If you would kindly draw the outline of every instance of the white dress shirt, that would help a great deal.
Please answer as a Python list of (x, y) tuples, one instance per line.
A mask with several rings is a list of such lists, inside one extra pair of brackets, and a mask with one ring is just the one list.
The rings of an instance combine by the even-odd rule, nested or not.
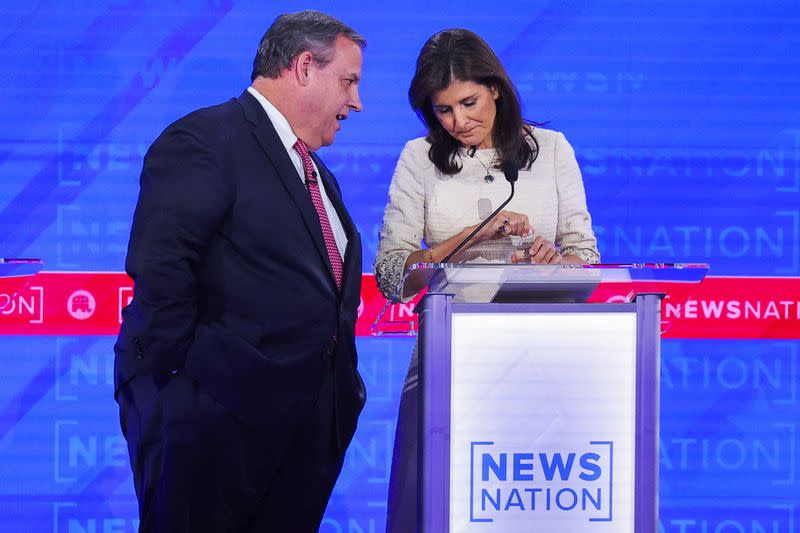
[[(293, 147), (298, 139), (286, 117), (264, 96), (252, 87), (246, 88), (260, 103), (268, 116), (298, 173), (299, 177), (305, 187), (305, 173), (301, 157)], [(337, 247), (344, 262), (348, 240), (342, 224), (335, 209), (329, 199), (322, 180), (319, 178), (318, 182), (321, 195), (326, 212), (333, 232)], [(318, 176), (322, 175), (312, 158), (312, 163)]]

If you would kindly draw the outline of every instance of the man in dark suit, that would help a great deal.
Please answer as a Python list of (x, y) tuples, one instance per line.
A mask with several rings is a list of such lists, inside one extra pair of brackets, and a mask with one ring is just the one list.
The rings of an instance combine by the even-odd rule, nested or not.
[(343, 203), (338, 183), (313, 151), (332, 142), (348, 112), (362, 110), (358, 89), (365, 39), (343, 23), (323, 13), (308, 11), (278, 17), (263, 37), (254, 62), (252, 84), (239, 98), (194, 112), (172, 124), (157, 138), (145, 157), (126, 264), (135, 285), (133, 302), (123, 311), (123, 322), (115, 350), (115, 396), (119, 402), (122, 431), (127, 439), (139, 506), (141, 531), (178, 532), (230, 531), (317, 532), (366, 396), (356, 365), (355, 325), (360, 297), (361, 239)]

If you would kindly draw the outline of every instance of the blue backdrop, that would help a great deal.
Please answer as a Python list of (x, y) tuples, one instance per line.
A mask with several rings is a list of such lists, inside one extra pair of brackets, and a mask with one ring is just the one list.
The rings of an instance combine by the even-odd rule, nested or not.
[[(406, 93), (419, 47), (436, 30), (460, 25), (478, 32), (495, 48), (520, 90), (527, 118), (564, 132), (576, 149), (604, 262), (653, 261), (709, 261), (713, 274), (800, 276), (800, 4), (796, 1), (648, 1), (618, 0), (506, 1), (488, 6), (485, 1), (325, 2), (274, 6), (254, 0), (107, 0), (44, 0), (24, 3), (3, 2), (0, 13), (0, 256), (42, 256), (49, 270), (122, 270), (143, 153), (166, 125), (192, 110), (237, 96), (248, 84), (252, 58), (261, 35), (279, 12), (307, 7), (325, 10), (353, 26), (368, 38), (361, 88), (365, 111), (351, 116), (323, 156), (338, 178), (365, 243), (363, 271), (370, 273), (391, 173), (403, 144), (425, 131), (408, 106)], [(665, 341), (662, 356), (661, 531), (678, 533), (786, 533), (800, 524), (797, 425), (800, 420), (798, 342), (746, 341)], [(112, 337), (3, 337), (0, 346), (0, 531), (119, 532), (136, 530), (136, 509), (127, 457), (112, 396)], [(360, 339), (361, 370), (371, 395), (322, 527), (323, 533), (382, 531), (393, 432), (400, 387), (411, 349), (410, 339)]]

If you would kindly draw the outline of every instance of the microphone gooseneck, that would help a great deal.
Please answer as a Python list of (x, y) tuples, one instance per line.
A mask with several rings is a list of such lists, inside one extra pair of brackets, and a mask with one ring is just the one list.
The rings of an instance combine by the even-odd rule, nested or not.
[(501, 165), (505, 178), (509, 183), (511, 187), (511, 192), (508, 198), (476, 227), (465, 239), (461, 241), (455, 249), (442, 260), (442, 263), (447, 263), (484, 227), (493, 219), (495, 215), (501, 211), (513, 198), (515, 191), (515, 182), (518, 180), (519, 166), (516, 161), (503, 161)]

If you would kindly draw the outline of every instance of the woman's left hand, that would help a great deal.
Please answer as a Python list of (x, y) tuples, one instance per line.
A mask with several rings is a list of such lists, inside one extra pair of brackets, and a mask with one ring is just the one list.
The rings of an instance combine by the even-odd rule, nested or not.
[(537, 236), (529, 248), (522, 250), (517, 250), (512, 257), (512, 263), (556, 264), (562, 263), (563, 258), (555, 244), (540, 236)]

